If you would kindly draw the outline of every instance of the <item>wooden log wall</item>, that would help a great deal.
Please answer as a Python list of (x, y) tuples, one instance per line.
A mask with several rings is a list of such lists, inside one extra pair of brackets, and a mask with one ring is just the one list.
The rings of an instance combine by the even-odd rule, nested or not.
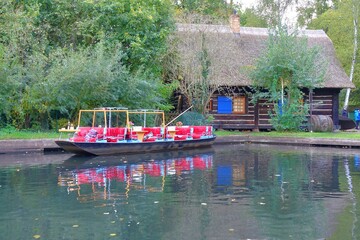
[[(255, 105), (251, 102), (251, 97), (246, 97), (246, 114), (240, 114), (235, 113), (231, 114), (217, 114), (218, 104), (218, 98), (219, 94), (214, 94), (212, 98), (212, 108), (209, 112), (214, 118), (213, 124), (214, 128), (218, 129), (241, 130), (269, 130), (274, 129), (270, 123), (270, 117), (268, 113), (273, 109), (273, 105), (261, 100)], [(341, 89), (320, 89), (314, 92), (313, 96), (312, 115), (321, 115), (330, 116), (333, 120), (336, 126), (338, 123), (338, 108), (339, 104), (338, 95)], [(306, 92), (304, 98), (305, 102), (309, 103), (308, 91)]]
[(229, 114), (217, 114), (218, 105), (217, 94), (212, 99), (212, 109), (209, 113), (214, 117), (213, 125), (216, 129), (239, 130), (269, 129), (273, 128), (272, 127), (269, 121), (270, 119), (268, 112), (273, 107), (268, 104), (264, 104), (266, 101), (259, 101), (259, 103), (255, 105), (251, 103), (251, 99), (247, 96), (246, 103), (246, 114), (239, 114), (235, 113)]

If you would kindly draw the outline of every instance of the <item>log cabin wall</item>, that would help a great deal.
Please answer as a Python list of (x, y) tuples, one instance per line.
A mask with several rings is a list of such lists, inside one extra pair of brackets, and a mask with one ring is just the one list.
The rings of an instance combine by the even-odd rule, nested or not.
[[(261, 100), (256, 104), (254, 104), (250, 101), (253, 99), (244, 92), (238, 92), (233, 96), (241, 96), (245, 97), (245, 113), (218, 113), (219, 105), (218, 98), (224, 95), (217, 93), (213, 94), (210, 105), (209, 112), (214, 118), (213, 122), (213, 126), (215, 129), (238, 130), (268, 130), (272, 129), (272, 125), (270, 123), (270, 117), (268, 113), (273, 107), (271, 104), (265, 102), (265, 100)], [(232, 96), (226, 96), (232, 99)]]
[[(313, 95), (312, 114), (315, 115), (322, 115), (329, 116), (333, 119), (334, 125), (338, 125), (339, 123), (339, 98), (340, 90), (342, 89), (333, 89), (325, 88), (323, 89), (317, 89), (315, 90)], [(308, 104), (309, 102), (309, 95), (308, 91), (304, 91), (305, 95), (304, 99)]]
[[(209, 113), (214, 117), (213, 126), (215, 129), (238, 130), (271, 130), (273, 128), (270, 122), (270, 117), (268, 113), (273, 109), (273, 104), (268, 103), (264, 100), (259, 100), (257, 104), (253, 104), (251, 101), (251, 97), (244, 92), (238, 93), (234, 96), (245, 96), (245, 113), (218, 113), (219, 105), (218, 99), (221, 94), (217, 93), (214, 94), (211, 99), (211, 103), (209, 107)], [(338, 89), (319, 89), (314, 91), (313, 96), (313, 108), (312, 115), (323, 115), (330, 116), (333, 120), (335, 125), (338, 125), (338, 110), (339, 102), (338, 98), (340, 90)], [(304, 101), (309, 102), (308, 92), (305, 92)], [(226, 97), (233, 99), (230, 95)]]

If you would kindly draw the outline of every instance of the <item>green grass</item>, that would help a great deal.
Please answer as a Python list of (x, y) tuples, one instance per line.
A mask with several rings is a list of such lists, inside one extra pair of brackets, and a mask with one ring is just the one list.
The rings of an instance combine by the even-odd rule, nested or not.
[[(218, 136), (231, 136), (235, 135), (250, 136), (278, 137), (283, 137), (306, 138), (326, 138), (349, 139), (360, 139), (360, 131), (347, 132), (343, 131), (335, 132), (312, 132), (314, 133), (306, 132), (278, 132), (274, 131), (270, 132), (262, 132), (240, 131), (231, 131), (219, 130), (214, 133)], [(20, 131), (13, 129), (3, 128), (5, 129), (0, 129), (0, 140), (15, 139), (55, 139), (60, 137), (60, 133), (53, 131), (44, 132), (38, 131), (30, 131), (28, 130), (24, 131)], [(65, 137), (64, 133), (62, 137)]]
[(326, 138), (347, 139), (360, 139), (360, 131), (348, 132), (343, 131), (335, 132), (282, 132), (278, 132), (274, 131), (270, 132), (262, 132), (240, 131), (230, 131), (220, 130), (215, 133), (218, 136), (230, 136), (234, 135), (255, 136), (277, 137), (284, 137), (305, 138)]
[(59, 138), (60, 135), (61, 134), (54, 131), (45, 132), (35, 131), (18, 131), (10, 130), (12, 131), (4, 130), (0, 130), (0, 140), (17, 139), (54, 139)]

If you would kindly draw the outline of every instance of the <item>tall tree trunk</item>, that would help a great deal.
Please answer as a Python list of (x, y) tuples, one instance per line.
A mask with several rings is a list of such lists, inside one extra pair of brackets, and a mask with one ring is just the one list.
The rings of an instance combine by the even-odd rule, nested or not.
[[(349, 80), (352, 82), (353, 80), (353, 76), (355, 68), (357, 51), (358, 51), (358, 26), (359, 6), (359, 2), (358, 4), (357, 0), (353, 0), (352, 2), (352, 6), (354, 21), (353, 19), (354, 29), (354, 45), (353, 52), (352, 63), (351, 67)], [(349, 100), (350, 94), (350, 88), (348, 88), (346, 92), (346, 95), (344, 105), (344, 109), (347, 109), (348, 107)]]

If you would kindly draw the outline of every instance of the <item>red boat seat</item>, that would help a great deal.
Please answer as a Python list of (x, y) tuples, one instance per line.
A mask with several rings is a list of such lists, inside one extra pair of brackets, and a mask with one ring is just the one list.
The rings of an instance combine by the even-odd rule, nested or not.
[(207, 131), (208, 127), (206, 126), (193, 126), (193, 133), (192, 135), (194, 139), (199, 139), (202, 137), (200, 136), (205, 136), (207, 135)]
[(161, 139), (163, 138), (164, 130), (160, 127), (144, 127), (143, 130), (144, 131), (146, 132), (144, 137), (144, 141), (148, 142), (152, 142), (156, 140)]
[(91, 128), (92, 127), (79, 127), (72, 138), (70, 138), (70, 141), (77, 142), (85, 142), (85, 137), (87, 133), (88, 133)]
[(191, 134), (192, 128), (191, 128), (188, 126), (176, 126), (175, 131), (176, 131), (175, 135), (174, 140), (184, 140), (188, 138), (189, 137), (191, 137)]
[(102, 127), (96, 127), (92, 128), (92, 129), (96, 130), (97, 134), (96, 139), (99, 140), (103, 139), (104, 137), (104, 128)]
[(100, 139), (103, 139), (103, 136), (104, 128), (98, 127), (93, 128), (89, 127), (79, 127), (77, 131), (74, 135), (74, 137), (70, 139), (71, 141), (78, 142), (95, 142)]
[(118, 127), (120, 128), (108, 128), (106, 132), (106, 140), (109, 142), (117, 142), (119, 140), (125, 140), (126, 135), (127, 131), (127, 128), (123, 127)]

